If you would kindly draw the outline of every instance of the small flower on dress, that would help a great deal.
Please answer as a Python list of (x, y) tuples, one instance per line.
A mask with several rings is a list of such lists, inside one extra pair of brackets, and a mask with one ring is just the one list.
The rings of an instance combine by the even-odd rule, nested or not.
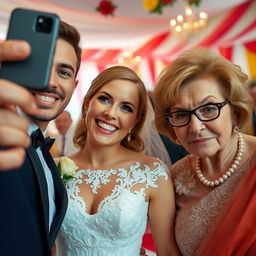
[(57, 165), (57, 169), (61, 178), (64, 183), (73, 178), (74, 178), (74, 176), (79, 167), (74, 163), (74, 161), (67, 157), (61, 157), (58, 162)]
[(191, 192), (196, 186), (196, 180), (193, 173), (190, 172), (192, 171), (187, 170), (183, 170), (179, 172), (178, 172), (175, 177), (174, 180), (174, 184), (176, 192), (180, 195), (182, 194), (186, 195), (186, 196), (191, 194)]

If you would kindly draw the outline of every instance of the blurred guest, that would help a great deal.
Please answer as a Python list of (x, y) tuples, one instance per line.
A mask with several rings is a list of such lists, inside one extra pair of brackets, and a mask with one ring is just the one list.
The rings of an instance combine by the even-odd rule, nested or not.
[(179, 145), (171, 140), (166, 136), (160, 133), (160, 136), (168, 153), (172, 163), (173, 164), (188, 154), (188, 153), (184, 148), (183, 146)]
[(240, 68), (219, 55), (203, 48), (196, 48), (184, 52), (163, 71), (156, 87), (154, 96), (156, 108), (156, 124), (159, 131), (165, 134), (174, 141), (178, 141), (190, 154), (177, 162), (171, 167), (171, 173), (175, 189), (177, 209), (175, 231), (176, 240), (183, 256), (213, 256), (217, 255), (234, 256), (256, 256), (256, 220), (255, 216), (256, 208), (256, 137), (242, 133), (246, 127), (251, 115), (251, 98), (246, 85), (247, 75), (243, 74)]
[(58, 152), (58, 156), (63, 156), (72, 154), (78, 151), (75, 147), (72, 140), (73, 136), (74, 128), (74, 126), (72, 126), (72, 119), (70, 113), (67, 111), (63, 111), (55, 120), (55, 124), (57, 129), (59, 133), (56, 137), (56, 144)]

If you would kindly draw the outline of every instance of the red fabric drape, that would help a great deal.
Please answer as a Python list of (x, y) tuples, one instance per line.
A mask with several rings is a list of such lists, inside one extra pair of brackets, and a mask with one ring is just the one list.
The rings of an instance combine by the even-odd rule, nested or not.
[(145, 233), (142, 240), (142, 247), (146, 249), (151, 251), (156, 252), (156, 249), (154, 243), (153, 238), (151, 233)]
[(82, 51), (82, 54), (81, 59), (84, 61), (89, 61), (93, 60), (93, 57), (102, 50), (98, 49), (86, 49)]
[(230, 44), (231, 44), (238, 39), (242, 37), (253, 30), (255, 30), (256, 28), (256, 17), (251, 23), (251, 24), (246, 27), (246, 28), (241, 31), (231, 39), (227, 42)]
[(155, 63), (154, 59), (150, 58), (148, 58), (147, 61), (148, 61), (148, 65), (151, 76), (152, 81), (155, 82), (156, 80), (156, 74), (155, 67)]
[(233, 51), (233, 46), (229, 46), (231, 47), (221, 48), (219, 48), (219, 51), (221, 55), (230, 61), (232, 61)]
[(243, 45), (247, 48), (245, 49), (247, 49), (252, 52), (255, 53), (256, 53), (256, 40), (254, 41), (248, 42)]
[(122, 51), (119, 49), (112, 49), (105, 52), (107, 53), (104, 54), (96, 60), (97, 64), (101, 66), (107, 66), (111, 64), (116, 62), (117, 58)]
[(169, 35), (169, 32), (165, 32), (153, 38), (145, 44), (140, 48), (134, 52), (134, 56), (138, 56), (145, 57), (145, 56), (147, 57), (151, 55), (154, 49), (160, 45)]
[(249, 256), (255, 256), (256, 254), (255, 247), (256, 249), (256, 220), (255, 216), (256, 208), (256, 177), (255, 173), (256, 169), (256, 164), (254, 161), (252, 168), (242, 184), (237, 189), (234, 194), (232, 199), (225, 209), (222, 215), (216, 223), (214, 228), (202, 247), (198, 256), (214, 256), (218, 255), (233, 256), (240, 256), (244, 255)]
[(226, 17), (216, 28), (211, 34), (200, 42), (197, 44), (200, 46), (208, 46), (213, 44), (218, 40), (233, 27), (236, 23), (244, 14), (250, 6), (252, 4), (253, 0), (250, 0), (238, 6), (231, 10), (230, 14), (226, 16)]

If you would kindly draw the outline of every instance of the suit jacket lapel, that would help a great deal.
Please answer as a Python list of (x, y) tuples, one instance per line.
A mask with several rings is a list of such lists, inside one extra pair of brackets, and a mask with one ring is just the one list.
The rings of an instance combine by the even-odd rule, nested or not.
[(33, 147), (34, 146), (29, 146), (26, 150), (29, 157), (34, 168), (34, 171), (36, 175), (39, 186), (39, 187), (41, 198), (43, 208), (43, 212), (45, 232), (48, 240), (49, 228), (49, 207), (48, 190), (45, 176), (43, 168), (39, 158), (36, 151)]
[(54, 217), (50, 230), (49, 240), (50, 246), (52, 246), (55, 240), (60, 227), (65, 215), (67, 207), (67, 195), (66, 190), (62, 181), (57, 171), (56, 165), (51, 155), (48, 150), (45, 146), (42, 146), (42, 151), (46, 162), (48, 166), (51, 171), (54, 183), (55, 194), (56, 214)]

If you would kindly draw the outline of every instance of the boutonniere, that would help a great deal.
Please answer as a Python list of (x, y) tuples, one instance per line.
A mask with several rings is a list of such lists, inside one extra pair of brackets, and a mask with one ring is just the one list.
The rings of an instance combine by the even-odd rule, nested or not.
[(69, 180), (73, 179), (75, 174), (79, 167), (74, 163), (74, 161), (67, 157), (62, 157), (58, 159), (57, 160), (57, 169), (60, 176), (63, 182), (65, 183)]

